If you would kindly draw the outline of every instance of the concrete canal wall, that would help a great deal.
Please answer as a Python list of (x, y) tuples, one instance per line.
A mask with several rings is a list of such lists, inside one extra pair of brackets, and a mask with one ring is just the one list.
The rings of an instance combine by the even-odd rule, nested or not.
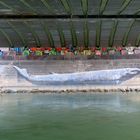
[[(56, 60), (36, 61), (0, 61), (0, 86), (3, 90), (4, 88), (8, 89), (10, 88), (21, 89), (40, 89), (40, 86), (38, 87), (35, 85), (20, 77), (17, 73), (13, 67), (13, 65), (15, 65), (21, 68), (26, 68), (29, 74), (42, 75), (48, 74), (52, 72), (57, 73), (68, 73), (75, 72), (80, 71), (78, 72), (87, 71), (99, 70), (108, 69), (127, 68), (140, 68), (140, 60), (138, 59), (121, 59), (119, 60)], [(124, 82), (123, 84), (119, 86), (114, 87), (94, 86), (87, 86), (82, 85), (82, 87), (73, 87), (69, 86), (62, 88), (64, 87), (58, 88), (60, 87), (44, 87), (41, 89), (47, 90), (51, 90), (56, 89), (56, 91), (60, 89), (63, 90), (71, 89), (76, 90), (76, 88), (84, 90), (89, 89), (87, 90), (93, 89), (105, 89), (109, 88), (109, 89), (113, 88), (117, 89), (121, 86), (124, 88), (122, 89), (127, 89), (133, 86), (134, 87), (135, 85), (136, 89), (140, 89), (140, 77), (139, 75), (129, 80)]]
[(37, 61), (0, 61), (0, 65), (9, 65), (10, 67), (10, 64), (15, 65), (22, 68), (26, 68), (27, 69), (29, 73), (34, 74), (46, 74), (52, 72), (63, 73), (68, 72), (85, 71), (100, 70), (105, 69), (109, 69), (126, 68), (140, 68), (140, 59), (119, 59), (117, 60), (55, 60)]

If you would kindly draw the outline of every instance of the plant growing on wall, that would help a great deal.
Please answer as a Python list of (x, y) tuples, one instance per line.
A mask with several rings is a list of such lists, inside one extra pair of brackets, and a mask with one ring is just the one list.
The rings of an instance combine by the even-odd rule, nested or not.
[(139, 34), (136, 40), (135, 45), (136, 46), (138, 47), (140, 44), (140, 34)]
[(53, 14), (55, 13), (52, 7), (49, 5), (47, 0), (41, 0), (41, 1), (48, 10), (50, 12)]
[(41, 42), (38, 35), (37, 34), (34, 30), (30, 25), (28, 22), (25, 21), (23, 22), (31, 32), (36, 43), (36, 46), (40, 47), (41, 46)]
[(21, 31), (20, 33), (15, 26), (9, 21), (7, 22), (10, 27), (16, 32), (20, 39), (23, 45), (23, 46), (27, 46), (28, 43), (27, 42), (24, 38), (22, 34), (21, 35)]
[(96, 47), (100, 47), (100, 45), (101, 33), (102, 21), (100, 20), (96, 22)]
[(0, 1), (0, 5), (2, 5), (7, 8), (12, 10), (13, 11), (17, 13), (15, 14), (21, 14), (21, 12), (15, 9), (9, 5), (2, 1)]
[(88, 48), (89, 46), (89, 32), (88, 23), (89, 22), (85, 21), (84, 26), (84, 44), (85, 48)]
[(70, 23), (70, 29), (72, 41), (72, 45), (73, 47), (77, 47), (78, 45), (78, 41), (76, 31), (72, 21)]
[(128, 37), (131, 30), (135, 22), (135, 20), (132, 20), (130, 23), (128, 28), (124, 35), (122, 42), (122, 46), (126, 47), (125, 46), (127, 45), (128, 41)]
[(120, 9), (118, 13), (119, 14), (121, 14), (127, 7), (133, 0), (124, 0)]
[(66, 46), (65, 36), (63, 31), (61, 27), (57, 25), (57, 30), (59, 35), (61, 46), (64, 47)]
[(66, 12), (71, 15), (72, 13), (72, 11), (69, 0), (60, 0), (60, 1), (62, 4)]
[(81, 0), (81, 3), (83, 14), (87, 16), (88, 14), (88, 0)]
[(6, 39), (10, 47), (13, 47), (14, 45), (14, 44), (6, 32), (2, 29), (0, 29), (0, 31)]
[(44, 30), (48, 39), (49, 46), (53, 48), (55, 45), (54, 44), (54, 40), (52, 34), (49, 29), (46, 23), (45, 24), (44, 26), (42, 23), (42, 25), (44, 28)]
[(38, 10), (37, 12), (36, 9), (35, 9), (29, 4), (27, 4), (29, 3), (24, 0), (19, 0), (20, 2), (24, 4), (28, 9), (29, 7), (29, 11), (30, 10), (34, 13), (32, 14), (36, 14), (34, 15), (38, 14)]
[(99, 13), (99, 14), (103, 14), (103, 12), (104, 12), (107, 5), (109, 1), (110, 0), (101, 0), (100, 4)]
[(109, 44), (108, 42), (110, 49), (113, 45), (115, 36), (117, 30), (118, 24), (118, 20), (115, 20), (113, 23), (112, 29), (110, 33), (109, 40)]

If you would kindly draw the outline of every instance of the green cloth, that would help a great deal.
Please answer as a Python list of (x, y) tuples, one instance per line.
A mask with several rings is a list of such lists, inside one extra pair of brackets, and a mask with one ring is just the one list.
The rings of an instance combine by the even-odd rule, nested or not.
[(50, 55), (57, 55), (57, 53), (54, 49), (50, 51), (49, 54)]
[(23, 53), (24, 56), (29, 56), (30, 54), (29, 50), (24, 50)]
[(37, 56), (42, 56), (43, 55), (42, 51), (36, 51), (35, 54)]

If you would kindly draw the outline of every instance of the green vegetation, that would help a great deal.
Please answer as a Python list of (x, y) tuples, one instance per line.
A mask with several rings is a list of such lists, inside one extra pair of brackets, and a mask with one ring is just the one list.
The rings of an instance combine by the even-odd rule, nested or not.
[(64, 47), (66, 46), (65, 36), (63, 31), (61, 27), (57, 25), (57, 30), (59, 35), (61, 46)]
[(116, 21), (113, 21), (113, 24), (112, 29), (110, 33), (109, 40), (108, 44), (110, 44), (107, 46), (112, 47), (113, 46), (115, 35), (117, 30), (118, 24), (119, 23), (118, 20), (114, 20)]
[(78, 41), (76, 31), (72, 21), (70, 23), (70, 29), (72, 41), (72, 45), (73, 47), (77, 47), (78, 45)]
[(96, 47), (100, 47), (100, 45), (101, 33), (102, 21), (100, 20), (96, 22)]
[(88, 23), (89, 22), (85, 21), (84, 26), (84, 33), (83, 31), (84, 35), (84, 44), (85, 48), (88, 48), (89, 46), (89, 32)]

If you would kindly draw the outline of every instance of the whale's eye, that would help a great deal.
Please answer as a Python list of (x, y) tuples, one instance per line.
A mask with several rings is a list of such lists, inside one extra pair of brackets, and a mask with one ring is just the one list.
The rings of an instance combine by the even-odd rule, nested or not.
[(128, 73), (132, 74), (137, 74), (139, 72), (137, 70), (133, 70)]

